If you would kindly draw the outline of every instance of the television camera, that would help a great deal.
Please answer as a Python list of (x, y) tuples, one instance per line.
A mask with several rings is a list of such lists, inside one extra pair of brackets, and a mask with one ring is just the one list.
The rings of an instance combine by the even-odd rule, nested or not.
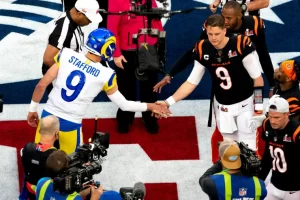
[(146, 192), (146, 190), (145, 186), (142, 182), (138, 182), (134, 184), (134, 187), (122, 187), (119, 192), (123, 200), (143, 200), (145, 196)]
[(261, 162), (254, 151), (247, 146), (244, 142), (239, 142), (241, 143), (238, 143), (240, 150), (240, 154), (242, 165), (242, 173), (248, 176), (257, 176), (261, 169)]
[[(98, 174), (103, 170), (101, 165), (103, 161), (101, 158), (107, 156), (107, 150), (109, 147), (109, 133), (95, 132), (92, 138), (92, 142), (86, 144), (82, 144), (82, 145), (78, 147), (78, 151), (68, 155), (69, 159), (69, 163), (68, 168), (61, 173), (53, 179), (54, 185), (54, 190), (57, 190), (62, 193), (66, 193), (70, 194), (74, 192), (78, 192), (84, 189), (88, 186), (95, 183), (93, 179), (93, 175)], [(96, 184), (96, 187), (100, 186)]]

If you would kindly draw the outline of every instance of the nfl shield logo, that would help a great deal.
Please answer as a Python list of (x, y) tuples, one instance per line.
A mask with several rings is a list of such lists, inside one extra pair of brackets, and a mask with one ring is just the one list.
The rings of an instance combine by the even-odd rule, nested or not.
[(245, 188), (240, 188), (239, 191), (239, 196), (245, 196), (247, 193), (247, 189)]

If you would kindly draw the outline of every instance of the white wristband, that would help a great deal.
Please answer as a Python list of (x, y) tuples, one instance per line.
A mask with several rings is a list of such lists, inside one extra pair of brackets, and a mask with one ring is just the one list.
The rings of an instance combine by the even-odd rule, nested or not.
[(30, 105), (29, 108), (29, 112), (37, 112), (37, 110), (39, 103), (37, 103), (32, 100)]
[(167, 99), (166, 100), (166, 101), (168, 104), (170, 106), (176, 103), (175, 99), (171, 96)]
[(255, 104), (254, 106), (254, 110), (257, 111), (263, 111), (263, 104)]

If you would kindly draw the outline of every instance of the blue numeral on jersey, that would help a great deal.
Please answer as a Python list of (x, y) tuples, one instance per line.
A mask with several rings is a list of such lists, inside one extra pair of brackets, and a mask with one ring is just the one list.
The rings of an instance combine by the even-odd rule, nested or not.
[[(76, 71), (72, 71), (69, 76), (68, 76), (66, 81), (66, 85), (69, 90), (73, 90), (74, 92), (69, 96), (67, 95), (67, 91), (66, 89), (62, 89), (61, 91), (61, 95), (63, 99), (67, 102), (70, 102), (76, 99), (84, 86), (86, 78), (85, 74), (82, 72), (78, 70), (74, 70)], [(72, 82), (75, 77), (79, 77), (79, 81), (76, 85), (72, 85)]]

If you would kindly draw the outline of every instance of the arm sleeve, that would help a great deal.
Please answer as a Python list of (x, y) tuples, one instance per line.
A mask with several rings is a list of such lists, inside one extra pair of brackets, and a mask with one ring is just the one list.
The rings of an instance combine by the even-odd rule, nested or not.
[(147, 105), (146, 103), (142, 103), (133, 101), (130, 101), (126, 100), (124, 96), (118, 91), (117, 91), (107, 97), (114, 103), (123, 111), (140, 112), (148, 111), (147, 110)]
[(265, 35), (265, 27), (262, 19), (257, 17), (258, 29), (256, 47), (257, 53), (259, 57), (259, 60), (261, 64), (263, 71), (268, 81), (270, 87), (274, 87), (275, 83), (273, 76), (274, 74), (274, 70), (273, 66), (269, 53), (266, 42)]
[[(121, 52), (119, 44), (119, 38), (120, 40), (119, 33), (119, 28), (120, 22), (122, 15), (108, 15), (107, 20), (107, 29), (113, 32), (116, 38), (116, 49), (113, 55), (114, 57), (118, 57), (122, 55)], [(121, 11), (122, 5), (120, 4), (120, 0), (108, 0), (108, 11), (111, 12), (117, 12)]]
[(194, 62), (194, 67), (190, 75), (187, 80), (189, 82), (195, 85), (198, 85), (200, 82), (205, 72), (205, 67), (196, 60)]
[(173, 66), (169, 73), (171, 77), (175, 77), (174, 76), (182, 71), (187, 68), (189, 64), (190, 64), (194, 61), (195, 57), (194, 47), (192, 48), (191, 48), (182, 55), (176, 62)]
[(256, 51), (253, 51), (245, 57), (244, 58), (242, 61), (245, 68), (249, 74), (252, 79), (254, 79), (258, 78), (261, 74), (261, 66), (259, 61), (258, 58)]

